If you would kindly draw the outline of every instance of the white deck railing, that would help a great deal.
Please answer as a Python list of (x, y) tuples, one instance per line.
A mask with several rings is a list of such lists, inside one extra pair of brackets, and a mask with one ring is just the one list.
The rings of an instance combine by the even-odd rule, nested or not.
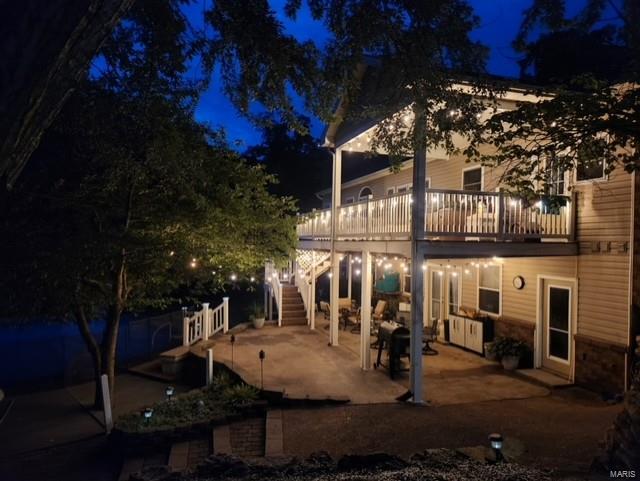
[(203, 303), (201, 310), (196, 312), (191, 315), (186, 315), (186, 310), (183, 319), (183, 346), (189, 346), (201, 340), (206, 339), (221, 331), (225, 333), (229, 330), (229, 297), (224, 297), (222, 303), (215, 308), (209, 308), (209, 303)]
[(276, 303), (278, 314), (278, 326), (282, 326), (282, 295), (283, 291), (281, 279), (289, 281), (290, 277), (290, 269), (279, 269), (271, 262), (267, 262), (265, 265), (265, 282), (270, 286), (272, 294)]
[[(437, 189), (427, 189), (424, 227), (426, 237), (450, 237), (494, 238), (500, 240), (516, 240), (529, 238), (570, 239), (573, 234), (573, 215), (574, 203), (570, 197), (556, 196), (530, 201), (499, 192), (483, 192)], [(340, 206), (336, 236), (340, 239), (388, 239), (409, 238), (411, 226), (411, 194), (407, 193)], [(330, 208), (302, 215), (297, 230), (299, 238), (326, 239), (330, 238), (331, 216)]]

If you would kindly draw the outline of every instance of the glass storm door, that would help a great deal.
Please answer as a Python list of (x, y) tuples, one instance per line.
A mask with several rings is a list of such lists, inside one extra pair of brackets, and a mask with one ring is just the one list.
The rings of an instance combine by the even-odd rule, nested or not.
[(443, 293), (444, 293), (443, 284), (443, 272), (440, 270), (431, 270), (430, 273), (431, 276), (430, 281), (430, 309), (429, 325), (436, 319), (440, 320), (442, 315)]
[(571, 331), (573, 310), (572, 301), (572, 284), (553, 280), (545, 281), (544, 292), (543, 319), (543, 354), (542, 363), (543, 367), (553, 371), (567, 378), (570, 376), (571, 360)]

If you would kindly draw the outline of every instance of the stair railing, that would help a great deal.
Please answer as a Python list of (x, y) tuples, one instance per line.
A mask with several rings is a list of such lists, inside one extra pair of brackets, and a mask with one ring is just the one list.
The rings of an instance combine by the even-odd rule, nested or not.
[(196, 312), (191, 315), (187, 315), (186, 309), (183, 309), (183, 345), (188, 346), (192, 345), (201, 340), (208, 339), (213, 335), (221, 331), (225, 333), (229, 330), (229, 297), (224, 297), (222, 303), (213, 309), (209, 308), (209, 303), (202, 303), (202, 309)]

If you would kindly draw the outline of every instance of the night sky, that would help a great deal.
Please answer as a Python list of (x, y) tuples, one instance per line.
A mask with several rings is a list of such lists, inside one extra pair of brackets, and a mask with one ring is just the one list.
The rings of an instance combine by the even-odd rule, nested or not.
[[(511, 48), (511, 43), (515, 36), (520, 24), (522, 11), (530, 5), (530, 0), (469, 0), (481, 20), (481, 25), (472, 36), (491, 48), (491, 53), (488, 68), (491, 73), (508, 77), (518, 77), (517, 55)], [(214, 76), (211, 86), (202, 97), (196, 112), (197, 119), (226, 129), (230, 141), (240, 141), (238, 147), (241, 151), (247, 146), (260, 143), (260, 132), (246, 120), (239, 115), (220, 90), (219, 77)], [(322, 42), (328, 35), (321, 24), (312, 20), (307, 9), (302, 10), (297, 20), (293, 23), (283, 13), (284, 0), (270, 0), (288, 31), (300, 39), (312, 39), (317, 42)], [(188, 8), (188, 16), (196, 27), (202, 25), (202, 6), (205, 1), (207, 6), (211, 0), (201, 0)], [(323, 129), (319, 121), (315, 120), (312, 126), (314, 135), (319, 135)]]

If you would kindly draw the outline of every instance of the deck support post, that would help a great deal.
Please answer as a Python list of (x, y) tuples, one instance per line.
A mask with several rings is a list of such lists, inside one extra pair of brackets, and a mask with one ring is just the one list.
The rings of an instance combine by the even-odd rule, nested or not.
[(309, 321), (310, 329), (314, 330), (315, 328), (316, 296), (316, 260), (315, 251), (312, 251), (312, 259), (310, 273), (311, 278), (310, 282), (309, 301)]
[(337, 148), (333, 154), (332, 193), (331, 214), (331, 270), (330, 293), (330, 317), (329, 344), (333, 346), (338, 345), (339, 313), (339, 296), (340, 274), (340, 260), (339, 255), (336, 251), (335, 246), (338, 230), (339, 214), (339, 210), (341, 202), (341, 182), (342, 160), (342, 152), (340, 148)]
[(413, 201), (411, 205), (411, 271), (412, 275), (411, 298), (410, 371), (410, 384), (409, 388), (412, 394), (411, 402), (422, 405), (422, 384), (423, 380), (422, 369), (422, 355), (424, 284), (424, 275), (421, 267), (425, 261), (424, 251), (420, 243), (425, 239), (426, 171), (427, 166), (426, 131), (426, 117), (423, 105), (414, 104), (415, 124), (414, 133), (416, 140), (413, 168)]
[(371, 363), (370, 333), (371, 327), (372, 275), (372, 257), (370, 251), (367, 250), (362, 252), (361, 279), (361, 309), (360, 316), (361, 320), (360, 331), (360, 351), (361, 367), (364, 371), (370, 369)]
[(211, 325), (210, 327), (211, 320), (209, 316), (210, 312), (209, 311), (209, 303), (202, 303), (203, 321), (203, 329), (202, 336), (203, 340), (207, 340), (209, 338), (211, 330)]
[(347, 279), (348, 281), (347, 298), (352, 299), (352, 255), (348, 253), (347, 258), (347, 270), (348, 274)]

